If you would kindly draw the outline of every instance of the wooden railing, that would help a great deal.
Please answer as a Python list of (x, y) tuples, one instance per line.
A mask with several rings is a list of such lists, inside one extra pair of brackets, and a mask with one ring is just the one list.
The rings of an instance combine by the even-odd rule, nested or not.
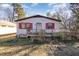
[(53, 34), (53, 31), (49, 33), (48, 33), (44, 30), (39, 30), (41, 31), (36, 31), (32, 32), (34, 31), (29, 31), (25, 34), (21, 34), (18, 36), (16, 37), (24, 37), (28, 39), (31, 39), (32, 43), (34, 40), (38, 40), (46, 42), (46, 39), (48, 43), (48, 40), (53, 39), (51, 38)]
[(53, 31), (51, 33), (47, 33), (45, 30), (41, 30), (37, 31), (36, 29), (32, 29), (32, 31), (27, 31), (26, 34), (20, 34), (21, 37), (21, 35), (24, 36), (31, 36), (40, 35), (38, 34), (46, 36), (52, 35)]

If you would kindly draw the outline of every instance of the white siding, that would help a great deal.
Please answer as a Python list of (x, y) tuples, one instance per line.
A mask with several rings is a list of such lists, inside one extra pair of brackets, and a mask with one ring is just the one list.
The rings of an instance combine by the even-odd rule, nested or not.
[(16, 33), (16, 24), (8, 21), (0, 20), (0, 35), (8, 34), (12, 33)]

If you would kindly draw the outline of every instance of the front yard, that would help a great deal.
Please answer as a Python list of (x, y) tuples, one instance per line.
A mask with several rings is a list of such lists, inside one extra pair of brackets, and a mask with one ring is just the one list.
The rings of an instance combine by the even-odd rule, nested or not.
[[(72, 56), (77, 55), (79, 55), (79, 42), (75, 42), (71, 43), (70, 42), (66, 43), (59, 42), (55, 43), (50, 44), (52, 43), (37, 43), (39, 44), (35, 43), (34, 43), (27, 39), (19, 38), (21, 39), (11, 38), (13, 39), (8, 39), (4, 41), (5, 40), (0, 41), (0, 55), (5, 56), (60, 56), (58, 55), (63, 56), (67, 56), (74, 55)], [(55, 42), (54, 40), (53, 42)]]

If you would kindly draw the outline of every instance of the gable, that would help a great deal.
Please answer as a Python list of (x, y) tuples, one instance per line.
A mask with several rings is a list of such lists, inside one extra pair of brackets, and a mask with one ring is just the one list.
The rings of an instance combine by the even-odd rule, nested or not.
[(29, 23), (30, 22), (31, 23), (35, 23), (33, 24), (38, 23), (47, 23), (48, 22), (59, 23), (58, 21), (50, 20), (46, 18), (40, 18), (36, 17), (36, 18), (24, 19), (26, 20), (19, 21), (16, 23), (24, 23), (22, 22), (26, 23), (24, 22)]
[(54, 19), (49, 17), (38, 15), (33, 16), (29, 17), (16, 20), (15, 19), (16, 22), (19, 21), (25, 20), (33, 18), (43, 18), (56, 21), (61, 22), (61, 20)]

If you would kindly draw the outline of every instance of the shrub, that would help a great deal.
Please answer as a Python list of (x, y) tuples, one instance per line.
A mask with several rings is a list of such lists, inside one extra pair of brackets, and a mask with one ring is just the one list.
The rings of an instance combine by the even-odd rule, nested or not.
[(35, 39), (33, 40), (33, 44), (40, 44), (45, 42)]

